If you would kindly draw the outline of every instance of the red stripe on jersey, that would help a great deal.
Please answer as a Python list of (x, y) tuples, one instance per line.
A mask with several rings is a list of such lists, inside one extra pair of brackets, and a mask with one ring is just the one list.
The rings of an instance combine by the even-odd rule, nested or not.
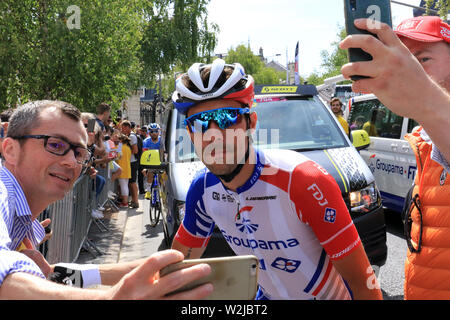
[(314, 291), (312, 294), (313, 296), (317, 296), (319, 292), (320, 292), (327, 281), (331, 272), (332, 268), (332, 264), (331, 261), (329, 261), (326, 272), (325, 273), (322, 279), (322, 280), (319, 285)]
[(321, 244), (331, 258), (335, 260), (339, 259), (347, 255), (355, 249), (359, 236), (351, 218), (339, 187), (335, 180), (328, 172), (313, 161), (308, 161), (298, 165), (293, 171), (290, 192), (290, 199), (294, 202), (297, 214), (301, 212), (301, 219), (310, 226)]
[(193, 235), (187, 230), (185, 228), (183, 224), (181, 224), (175, 236), (175, 239), (183, 245), (188, 247), (195, 248), (206, 247), (208, 243), (210, 238), (198, 237)]
[(235, 219), (233, 220), (237, 221), (238, 219), (239, 216), (240, 218), (241, 213), (245, 211), (250, 211), (254, 208), (251, 206), (246, 206), (242, 208), (241, 208), (237, 214), (235, 215)]
[(266, 165), (264, 169), (265, 170), (269, 172), (272, 170), (276, 170), (276, 173), (272, 174), (264, 174), (264, 170), (259, 179), (275, 186), (286, 192), (288, 192), (289, 183), (290, 177), (290, 173), (286, 171), (284, 171), (280, 169), (275, 169), (272, 167)]

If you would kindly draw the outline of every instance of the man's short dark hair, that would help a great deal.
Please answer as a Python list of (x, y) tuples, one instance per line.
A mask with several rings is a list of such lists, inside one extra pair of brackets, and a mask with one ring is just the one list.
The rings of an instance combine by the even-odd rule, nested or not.
[(105, 112), (110, 112), (111, 110), (111, 108), (109, 104), (102, 102), (104, 103), (101, 103), (97, 106), (96, 111), (98, 115), (100, 115), (104, 113)]
[(7, 137), (16, 137), (29, 134), (33, 128), (39, 126), (40, 120), (40, 115), (43, 110), (54, 106), (71, 119), (75, 121), (81, 121), (81, 111), (71, 104), (66, 102), (53, 100), (39, 100), (37, 101), (33, 101), (20, 106), (14, 111), (9, 120), (9, 124), (8, 128)]

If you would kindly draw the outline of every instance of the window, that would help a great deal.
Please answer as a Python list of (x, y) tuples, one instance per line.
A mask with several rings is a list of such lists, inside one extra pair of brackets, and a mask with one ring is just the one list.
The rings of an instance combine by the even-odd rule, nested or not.
[(293, 98), (287, 97), (272, 101), (266, 101), (257, 98), (254, 109), (258, 116), (257, 129), (254, 135), (254, 143), (261, 148), (272, 148), (289, 149), (299, 151), (318, 150), (343, 147), (347, 146), (346, 141), (341, 132), (333, 116), (329, 114), (326, 108), (317, 97), (311, 98)]
[(400, 138), (402, 127), (403, 117), (397, 115), (384, 106), (378, 99), (373, 99), (369, 100), (356, 102), (352, 105), (351, 113), (349, 118), (350, 128), (353, 130), (363, 129), (367, 131), (370, 136), (376, 136), (396, 139)]
[(408, 127), (407, 132), (410, 133), (412, 132), (415, 127), (420, 126), (420, 124), (414, 120), (413, 119), (409, 119), (408, 123)]

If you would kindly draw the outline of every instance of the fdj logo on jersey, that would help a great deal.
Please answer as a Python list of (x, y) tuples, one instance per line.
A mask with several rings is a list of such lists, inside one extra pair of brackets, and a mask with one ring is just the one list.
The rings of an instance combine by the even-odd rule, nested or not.
[(293, 273), (297, 270), (301, 263), (301, 261), (300, 261), (278, 257), (271, 265), (272, 267), (289, 273)]
[(326, 208), (325, 213), (324, 219), (325, 221), (330, 223), (334, 223), (336, 219), (336, 210), (331, 208)]

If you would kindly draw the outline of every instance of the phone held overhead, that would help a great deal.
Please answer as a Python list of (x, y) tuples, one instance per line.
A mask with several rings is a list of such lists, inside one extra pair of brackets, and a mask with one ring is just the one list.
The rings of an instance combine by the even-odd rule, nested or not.
[[(345, 20), (346, 31), (348, 35), (368, 34), (377, 37), (377, 36), (367, 31), (356, 28), (354, 24), (354, 21), (362, 18), (371, 19), (371, 23), (378, 24), (382, 22), (392, 27), (391, 5), (389, 0), (344, 0)], [(373, 59), (371, 55), (360, 48), (350, 48), (348, 51), (349, 61), (352, 62), (370, 61)], [(369, 77), (358, 75), (354, 75), (350, 78), (355, 81)]]
[(95, 125), (96, 121), (95, 119), (89, 119), (88, 122), (87, 127), (87, 131), (90, 132), (94, 132)]

